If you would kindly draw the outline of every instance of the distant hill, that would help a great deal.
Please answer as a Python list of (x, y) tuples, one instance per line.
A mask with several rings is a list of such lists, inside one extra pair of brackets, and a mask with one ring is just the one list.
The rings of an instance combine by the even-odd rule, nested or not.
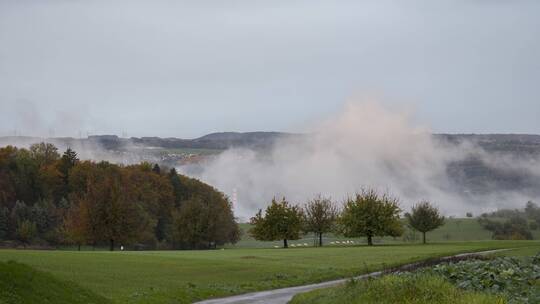
[[(48, 138), (21, 136), (12, 136), (0, 137), (0, 146), (15, 143), (22, 146), (27, 146), (33, 143), (44, 141), (52, 142), (64, 146), (86, 144), (97, 144), (106, 149), (115, 150), (120, 150), (127, 145), (138, 145), (150, 147), (171, 148), (225, 149), (233, 147), (269, 147), (279, 139), (305, 136), (309, 135), (277, 132), (222, 132), (209, 134), (198, 138), (192, 139), (149, 137), (141, 137), (121, 138), (115, 135), (98, 135), (81, 138), (62, 137)], [(520, 134), (434, 134), (434, 139), (451, 144), (456, 144), (467, 141), (477, 144), (488, 152), (510, 152), (522, 155), (528, 154), (535, 155), (540, 155), (540, 135)]]
[[(68, 146), (98, 146), (105, 149), (118, 151), (135, 146), (140, 147), (150, 147), (170, 149), (207, 149), (224, 150), (232, 147), (263, 148), (271, 147), (277, 140), (287, 138), (309, 136), (305, 134), (298, 134), (275, 132), (221, 132), (208, 134), (198, 138), (192, 139), (149, 137), (141, 137), (121, 138), (115, 135), (97, 135), (84, 138), (59, 137), (55, 138), (47, 138), (20, 136), (14, 136), (0, 137), (0, 146), (15, 144), (19, 146), (24, 146), (43, 141), (51, 142), (61, 147)], [(477, 145), (489, 153), (510, 153), (516, 156), (540, 156), (540, 135), (518, 134), (433, 134), (434, 138), (438, 141), (447, 144), (458, 144), (464, 142), (469, 142)]]
[[(56, 144), (61, 150), (69, 146), (81, 153), (92, 151), (89, 157), (127, 163), (146, 161), (162, 163), (168, 166), (180, 166), (188, 163), (199, 162), (209, 155), (216, 154), (228, 148), (239, 147), (263, 150), (271, 148), (279, 139), (309, 136), (305, 134), (297, 134), (274, 132), (223, 132), (210, 134), (194, 139), (147, 137), (121, 138), (115, 135), (99, 135), (86, 138), (71, 138), (67, 137), (59, 138), (15, 137), (0, 137), (0, 146), (15, 144), (19, 146), (28, 146), (33, 143), (47, 141)], [(485, 154), (472, 154), (467, 158), (457, 162), (451, 163), (447, 166), (447, 173), (455, 190), (465, 193), (487, 193), (498, 190), (513, 191), (518, 191), (524, 194), (540, 195), (540, 177), (518, 166), (499, 166), (495, 163), (486, 160), (486, 156), (500, 157), (514, 161), (529, 163), (535, 167), (540, 161), (540, 135), (520, 134), (433, 134), (435, 141), (442, 145), (457, 145), (465, 142), (478, 147)]]
[(467, 141), (478, 145), (488, 152), (506, 152), (521, 156), (529, 155), (534, 156), (540, 156), (540, 135), (522, 134), (434, 134), (435, 138), (444, 142), (456, 144)]
[(89, 144), (97, 144), (106, 149), (111, 150), (120, 150), (128, 145), (136, 145), (149, 147), (172, 148), (176, 148), (217, 149), (221, 150), (233, 147), (246, 147), (263, 148), (270, 147), (277, 139), (282, 138), (297, 136), (296, 134), (275, 132), (248, 132), (244, 133), (232, 132), (222, 132), (209, 134), (198, 138), (192, 139), (150, 137), (141, 137), (121, 138), (115, 135), (97, 135), (84, 138), (59, 137), (55, 138), (45, 138), (21, 136), (14, 136), (0, 137), (0, 145), (6, 145), (12, 143), (16, 143), (21, 146), (26, 146), (37, 142), (46, 141), (59, 144), (61, 146), (73, 146)]

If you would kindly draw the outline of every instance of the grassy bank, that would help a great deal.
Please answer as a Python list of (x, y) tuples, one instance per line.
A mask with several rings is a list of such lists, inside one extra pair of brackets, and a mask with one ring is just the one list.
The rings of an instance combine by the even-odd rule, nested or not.
[(194, 300), (316, 282), (355, 275), (388, 266), (406, 263), (437, 256), (443, 256), (461, 252), (476, 251), (497, 248), (531, 247), (539, 244), (534, 242), (490, 241), (484, 242), (445, 243), (422, 245), (389, 245), (369, 247), (365, 246), (335, 248), (258, 249), (239, 249), (207, 251), (118, 252), (25, 251), (9, 250), (0, 250), (0, 261), (15, 260), (51, 274), (59, 279), (72, 282), (118, 303), (187, 303)]
[(503, 299), (496, 296), (464, 291), (460, 290), (442, 278), (430, 276), (401, 277), (392, 275), (377, 279), (356, 282), (352, 281), (340, 287), (318, 290), (295, 296), (289, 304), (332, 304), (336, 303), (345, 304), (392, 304), (397, 303), (420, 304), (491, 304), (504, 303)]
[(0, 262), (0, 303), (5, 304), (31, 304), (35, 303), (52, 304), (106, 304), (111, 302), (102, 296), (83, 288), (72, 282), (59, 280), (54, 276), (48, 273), (35, 270), (29, 266), (9, 261), (11, 262)]

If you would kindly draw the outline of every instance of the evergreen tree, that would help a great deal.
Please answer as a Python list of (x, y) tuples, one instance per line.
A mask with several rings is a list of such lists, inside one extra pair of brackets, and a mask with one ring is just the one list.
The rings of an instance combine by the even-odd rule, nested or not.
[(69, 147), (64, 153), (61, 158), (58, 167), (58, 169), (62, 176), (63, 186), (64, 187), (63, 192), (63, 197), (65, 197), (69, 191), (68, 187), (69, 183), (69, 175), (70, 171), (79, 161), (78, 157), (76, 152)]
[(172, 186), (175, 203), (177, 207), (179, 207), (181, 202), (188, 199), (188, 194), (190, 192), (186, 190), (188, 189), (183, 185), (181, 180), (176, 170), (177, 169), (172, 168), (169, 173), (168, 176), (170, 182)]

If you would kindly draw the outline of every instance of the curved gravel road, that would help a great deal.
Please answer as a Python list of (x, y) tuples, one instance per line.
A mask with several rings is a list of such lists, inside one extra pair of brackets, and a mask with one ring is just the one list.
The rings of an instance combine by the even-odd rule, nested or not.
[[(345, 279), (341, 279), (314, 284), (271, 290), (266, 291), (249, 293), (240, 295), (197, 302), (195, 304), (286, 304), (297, 294), (306, 292), (322, 288), (331, 287), (342, 284), (351, 279), (349, 278)], [(493, 250), (478, 252), (464, 253), (441, 258), (441, 261), (458, 257), (464, 257), (474, 255), (485, 255), (511, 249), (499, 249), (497, 250)], [(354, 279), (363, 279), (380, 276), (383, 272), (382, 271), (378, 271), (354, 277)], [(420, 263), (411, 263), (402, 267), (413, 266)]]

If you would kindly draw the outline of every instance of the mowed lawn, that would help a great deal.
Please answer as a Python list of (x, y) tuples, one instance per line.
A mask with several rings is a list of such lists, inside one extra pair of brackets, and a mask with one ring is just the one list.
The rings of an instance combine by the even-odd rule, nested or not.
[[(447, 218), (444, 225), (434, 231), (427, 233), (427, 240), (430, 242), (452, 242), (475, 241), (491, 240), (492, 233), (482, 227), (475, 218)], [(272, 248), (275, 246), (282, 246), (282, 242), (278, 241), (272, 242), (264, 242), (255, 240), (249, 236), (248, 232), (252, 225), (243, 222), (240, 226), (244, 233), (240, 242), (235, 245), (228, 245), (227, 248)], [(417, 232), (414, 234), (416, 241), (412, 240), (412, 234), (407, 233), (402, 237), (395, 238), (387, 237), (373, 239), (377, 243), (421, 243), (422, 234)], [(357, 243), (366, 243), (366, 238), (345, 238), (341, 236), (337, 236), (330, 234), (325, 234), (324, 241), (328, 244), (333, 241), (353, 240)], [(293, 241), (290, 244), (306, 243), (312, 246), (316, 240), (312, 235), (306, 235), (301, 240)], [(534, 239), (540, 239), (540, 230), (532, 231)]]
[(531, 241), (482, 241), (484, 242), (444, 243), (421, 245), (383, 245), (371, 247), (363, 246), (332, 248), (258, 249), (234, 249), (203, 251), (155, 251), (151, 252), (59, 251), (0, 250), (0, 261), (14, 260), (50, 273), (60, 279), (71, 281), (112, 300), (116, 303), (187, 303), (201, 299), (322, 281), (342, 277), (346, 277), (393, 265), (401, 264), (436, 256), (443, 256), (461, 252), (468, 252), (499, 248), (540, 248), (540, 243)]

